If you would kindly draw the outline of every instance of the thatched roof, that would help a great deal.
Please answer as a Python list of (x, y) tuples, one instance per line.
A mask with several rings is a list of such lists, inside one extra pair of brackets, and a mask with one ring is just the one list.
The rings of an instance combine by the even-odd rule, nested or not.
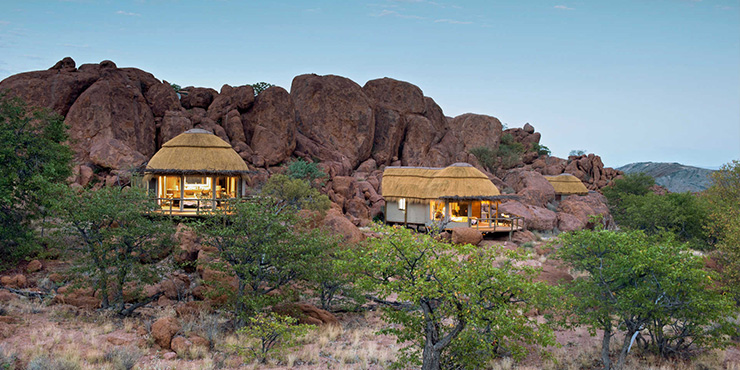
[(588, 189), (586, 187), (579, 179), (574, 176), (570, 174), (565, 173), (555, 176), (543, 176), (548, 180), (555, 190), (556, 194), (566, 195), (570, 195), (575, 194), (584, 195), (588, 193)]
[(151, 159), (146, 166), (145, 173), (156, 174), (210, 174), (235, 175), (244, 174), (249, 172), (247, 165), (229, 144), (210, 132), (199, 129), (191, 129), (166, 142), (162, 147)]
[(467, 163), (457, 163), (445, 168), (413, 167), (386, 167), (383, 174), (382, 183), (382, 196), (389, 201), (393, 201), (404, 198), (411, 202), (423, 202), (436, 199), (496, 199), (500, 196), (500, 192), (487, 176)]

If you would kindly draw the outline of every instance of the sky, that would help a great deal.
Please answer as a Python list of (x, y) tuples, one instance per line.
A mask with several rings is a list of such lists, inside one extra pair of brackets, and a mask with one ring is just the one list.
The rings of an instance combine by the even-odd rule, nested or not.
[(155, 0), (108, 1), (81, 0), (0, 0), (0, 80), (21, 72), (46, 69), (67, 55), (80, 64), (112, 60), (120, 67), (137, 67), (173, 84), (219, 88), (225, 83), (234, 86), (264, 81), (289, 89), (294, 76), (307, 73), (341, 75), (363, 86), (368, 80), (385, 77), (411, 82), (436, 101), (448, 117), (470, 112), (495, 116), (510, 128), (531, 124), (542, 134), (541, 143), (551, 148), (553, 155), (564, 157), (573, 149), (599, 154), (606, 165), (613, 167), (640, 161), (675, 162), (713, 169), (740, 157), (740, 0), (505, 0), (436, 1), (426, 0), (247, 1), (225, 0), (197, 1)]

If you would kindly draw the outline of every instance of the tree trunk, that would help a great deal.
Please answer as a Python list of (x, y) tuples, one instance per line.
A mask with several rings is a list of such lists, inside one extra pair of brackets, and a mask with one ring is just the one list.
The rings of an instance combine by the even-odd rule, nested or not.
[(605, 370), (610, 370), (611, 366), (610, 357), (610, 340), (612, 333), (612, 329), (611, 325), (606, 325), (603, 335), (602, 343), (601, 356), (603, 365)]
[(423, 352), (422, 357), (423, 362), (421, 370), (440, 370), (440, 363), (441, 351), (434, 350), (434, 344), (430, 340), (426, 340)]
[(622, 369), (627, 356), (630, 345), (632, 338), (632, 337), (635, 333), (635, 331), (628, 331), (625, 335), (625, 336), (622, 348), (620, 352), (620, 354), (617, 365), (616, 364), (615, 370), (620, 370)]

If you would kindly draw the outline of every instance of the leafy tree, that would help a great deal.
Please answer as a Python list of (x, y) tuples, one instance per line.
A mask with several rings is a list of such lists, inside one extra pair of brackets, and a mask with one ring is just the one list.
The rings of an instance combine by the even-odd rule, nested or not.
[[(504, 254), (501, 249), (480, 249), (469, 245), (451, 246), (437, 241), (426, 235), (413, 233), (407, 229), (376, 226), (374, 231), (381, 236), (369, 240), (362, 248), (357, 248), (348, 260), (360, 277), (356, 283), (372, 295), (373, 300), (383, 303), (386, 320), (393, 324), (401, 324), (383, 331), (396, 335), (400, 342), (411, 343), (403, 349), (399, 365), (404, 366), (418, 362), (421, 351), (422, 369), (440, 369), (442, 365), (463, 368), (479, 368), (496, 355), (496, 349), (505, 348), (517, 358), (524, 356), (526, 344), (554, 345), (552, 332), (548, 326), (526, 318), (523, 313), (543, 302), (550, 291), (545, 285), (531, 282), (533, 270), (526, 267), (517, 267), (511, 262), (518, 257), (512, 252)], [(387, 298), (394, 294), (398, 297), (391, 302)]]
[(157, 275), (156, 266), (142, 262), (150, 262), (171, 248), (174, 230), (171, 223), (150, 217), (150, 213), (155, 210), (156, 206), (143, 189), (107, 187), (97, 190), (77, 190), (65, 187), (59, 187), (59, 202), (54, 206), (63, 233), (75, 237), (79, 243), (65, 243), (76, 259), (80, 277), (90, 283), (100, 294), (103, 309), (114, 309), (118, 314), (128, 315), (147, 301), (141, 302), (130, 307), (125, 307), (124, 288), (129, 288), (129, 283), (142, 284), (154, 282)]
[(602, 189), (603, 194), (606, 196), (610, 204), (617, 204), (624, 195), (635, 195), (642, 196), (648, 194), (650, 191), (650, 187), (656, 184), (654, 178), (644, 173), (639, 173), (625, 174), (622, 178), (616, 179), (608, 186)]
[(738, 304), (740, 304), (740, 161), (735, 160), (730, 163), (724, 165), (712, 174), (712, 185), (705, 191), (704, 198), (707, 200), (711, 222), (707, 228), (717, 240), (716, 244), (719, 251), (723, 270), (722, 280), (725, 287), (733, 296)]
[(578, 278), (568, 288), (573, 298), (569, 303), (576, 324), (589, 325), (592, 335), (597, 328), (603, 330), (601, 358), (605, 368), (612, 368), (609, 350), (610, 341), (619, 329), (625, 330), (625, 334), (615, 369), (621, 369), (630, 350), (641, 330), (648, 329), (650, 341), (644, 341), (644, 348), (651, 349), (665, 357), (685, 351), (691, 344), (710, 348), (727, 346), (728, 320), (732, 313), (732, 306), (726, 297), (712, 289), (712, 274), (703, 270), (701, 259), (691, 254), (685, 245), (676, 242), (669, 234), (650, 237), (639, 231), (619, 232), (598, 230), (594, 231), (580, 231), (562, 234), (559, 241), (562, 245), (558, 252), (559, 257), (574, 268), (588, 274)]
[(247, 324), (242, 328), (237, 331), (247, 337), (248, 341), (246, 345), (237, 345), (237, 352), (248, 359), (257, 359), (263, 364), (267, 363), (268, 357), (274, 353), (280, 353), (286, 349), (295, 345), (297, 340), (308, 332), (312, 325), (301, 324), (297, 324), (298, 320), (289, 316), (283, 316), (273, 313), (260, 313), (247, 319)]
[(253, 88), (255, 96), (259, 95), (260, 93), (270, 87), (275, 86), (275, 85), (265, 82), (258, 82), (251, 85)]
[(0, 212), (0, 256), (0, 266), (11, 263), (28, 254), (35, 249), (33, 221), (43, 217), (51, 199), (48, 192), (53, 183), (59, 182), (70, 176), (71, 149), (61, 143), (69, 140), (62, 117), (50, 112), (29, 107), (19, 99), (0, 94), (0, 141), (4, 144), (0, 146)]
[(180, 93), (182, 89), (183, 88), (179, 85), (174, 83), (171, 83), (170, 85), (176, 93)]
[(569, 152), (569, 156), (581, 156), (586, 155), (587, 152), (585, 150), (579, 149), (574, 149), (576, 150), (572, 150)]
[(310, 186), (308, 182), (302, 179), (279, 174), (270, 177), (262, 188), (262, 194), (282, 201), (289, 206), (295, 209), (305, 209), (325, 212), (330, 206), (330, 201), (327, 195), (321, 193), (316, 189)]
[(197, 230), (204, 238), (205, 243), (218, 249), (220, 257), (235, 274), (238, 279), (238, 290), (235, 313), (240, 321), (263, 308), (280, 300), (280, 297), (271, 293), (281, 288), (287, 288), (288, 284), (307, 275), (321, 251), (321, 239), (316, 230), (308, 230), (297, 217), (295, 208), (285, 201), (270, 197), (259, 197), (249, 201), (234, 204), (228, 213), (222, 213), (216, 217), (207, 218), (198, 225)]
[(348, 254), (356, 246), (347, 244), (341, 240), (341, 237), (327, 233), (316, 235), (320, 238), (319, 243), (323, 246), (319, 257), (317, 258), (313, 267), (309, 272), (307, 280), (316, 287), (315, 289), (318, 295), (322, 310), (323, 309), (331, 311), (338, 300), (338, 295), (342, 296), (344, 302), (351, 304), (361, 304), (365, 302), (364, 298), (359, 290), (355, 288), (353, 272), (345, 262)]
[[(312, 185), (318, 185), (319, 182), (323, 182), (323, 179), (327, 178), (327, 174), (318, 166), (316, 162), (309, 162), (302, 159), (298, 159), (290, 163), (287, 170), (287, 175), (292, 178), (305, 180)], [(323, 183), (319, 184), (323, 186)]]

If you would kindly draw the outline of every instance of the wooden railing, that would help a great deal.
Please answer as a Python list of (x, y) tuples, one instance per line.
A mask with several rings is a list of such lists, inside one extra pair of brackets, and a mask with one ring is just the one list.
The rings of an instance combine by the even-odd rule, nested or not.
[[(154, 212), (167, 215), (204, 215), (214, 213), (216, 210), (229, 212), (230, 205), (242, 199), (237, 198), (203, 199), (199, 198), (152, 198), (157, 202), (159, 206)], [(183, 204), (182, 211), (180, 206), (181, 202)]]
[(472, 223), (473, 219), (468, 218), (468, 226), (478, 229), (482, 228), (489, 229), (493, 232), (502, 231), (514, 231), (522, 229), (524, 225), (524, 218), (519, 216), (512, 215), (511, 217), (502, 217), (486, 218), (474, 219), (478, 221), (474, 224)]

